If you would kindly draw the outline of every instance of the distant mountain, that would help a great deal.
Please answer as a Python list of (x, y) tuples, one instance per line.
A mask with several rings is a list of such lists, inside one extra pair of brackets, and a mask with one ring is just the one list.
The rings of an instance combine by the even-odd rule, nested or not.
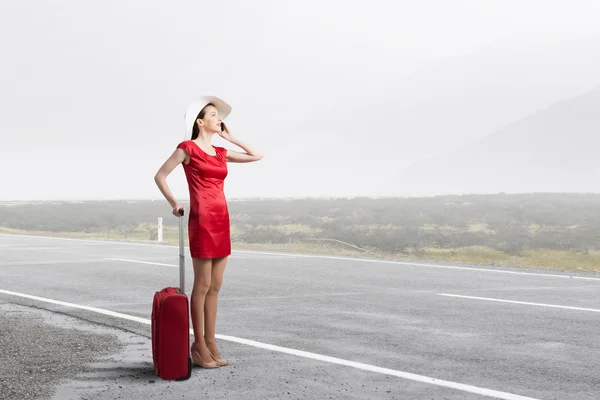
[[(442, 59), (427, 69), (422, 69), (409, 76), (405, 74), (378, 76), (365, 67), (364, 74), (356, 73), (356, 85), (350, 81), (343, 90), (319, 91), (302, 107), (295, 109), (296, 116), (285, 115), (284, 134), (273, 136), (272, 149), (288, 148), (294, 151), (267, 151), (270, 155), (256, 168), (261, 168), (260, 188), (251, 180), (233, 177), (229, 187), (248, 185), (247, 193), (260, 192), (262, 196), (278, 196), (282, 193), (292, 196), (314, 195), (321, 196), (384, 196), (390, 192), (405, 193), (394, 177), (399, 171), (421, 162), (468, 145), (555, 103), (577, 96), (600, 84), (600, 36), (578, 36), (561, 33), (552, 36), (546, 33), (496, 41), (473, 52)], [(410, 193), (422, 189), (418, 181), (411, 184)], [(372, 83), (366, 88), (365, 79)]]
[(419, 162), (403, 170), (388, 182), (386, 195), (399, 195), (403, 196), (445, 194), (485, 193), (574, 192), (585, 192), (600, 193), (600, 87), (580, 96), (560, 102), (527, 117), (471, 144), (426, 161)]
[[(333, 132), (339, 146), (345, 150), (350, 147), (352, 153), (361, 152), (361, 159), (379, 163), (389, 170), (393, 161), (397, 168), (405, 167), (421, 159), (441, 154), (493, 133), (505, 126), (560, 101), (576, 96), (600, 84), (600, 36), (564, 37), (531, 36), (499, 41), (467, 54), (444, 59), (427, 69), (377, 88), (366, 98), (361, 92), (347, 100), (352, 106), (328, 110), (322, 121), (311, 116), (306, 122), (313, 130), (322, 123)], [(379, 146), (376, 152), (364, 152), (365, 138)], [(339, 143), (338, 137), (344, 137), (344, 143)]]

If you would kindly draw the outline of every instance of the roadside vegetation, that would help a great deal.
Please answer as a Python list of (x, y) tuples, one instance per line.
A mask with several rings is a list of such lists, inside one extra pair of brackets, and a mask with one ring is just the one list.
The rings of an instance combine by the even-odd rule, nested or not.
[[(586, 194), (527, 194), (511, 195), (486, 195), (443, 196), (423, 198), (387, 198), (281, 199), (229, 200), (232, 229), (232, 241), (235, 249), (244, 249), (377, 257), (411, 258), (493, 264), (571, 269), (600, 270), (600, 195)], [(0, 203), (0, 232), (117, 240), (158, 241), (157, 218), (163, 218), (163, 242), (177, 244), (177, 220), (166, 201), (97, 201), (75, 202)]]

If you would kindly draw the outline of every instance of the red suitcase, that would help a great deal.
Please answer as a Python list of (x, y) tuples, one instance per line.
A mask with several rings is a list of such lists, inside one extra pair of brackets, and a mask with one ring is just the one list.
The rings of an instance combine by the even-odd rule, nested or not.
[[(173, 287), (167, 287), (155, 293), (153, 300), (151, 323), (152, 353), (155, 374), (165, 380), (186, 380), (190, 378), (192, 369), (192, 363), (190, 351), (189, 316), (189, 301), (184, 289), (185, 271), (185, 259), (183, 249), (183, 217), (178, 217), (179, 221), (179, 258), (180, 284), (179, 288)], [(183, 216), (183, 209), (180, 214)]]

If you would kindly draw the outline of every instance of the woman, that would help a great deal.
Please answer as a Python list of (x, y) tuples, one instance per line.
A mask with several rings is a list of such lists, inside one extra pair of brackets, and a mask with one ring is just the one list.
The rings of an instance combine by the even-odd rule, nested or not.
[[(193, 363), (205, 368), (215, 368), (229, 364), (221, 356), (216, 345), (215, 336), (218, 295), (228, 257), (231, 253), (229, 212), (223, 190), (224, 180), (228, 174), (227, 161), (240, 163), (257, 161), (263, 158), (262, 153), (234, 137), (222, 121), (231, 112), (231, 107), (219, 98), (212, 96), (206, 96), (190, 105), (186, 112), (186, 135), (184, 139), (161, 167), (155, 176), (155, 181), (160, 190), (172, 207), (174, 215), (180, 216), (179, 212), (183, 207), (172, 194), (165, 179), (182, 162), (188, 184), (190, 197), (190, 207), (188, 225), (189, 248), (194, 272), (194, 282), (190, 300), (194, 340), (191, 350)], [(244, 153), (213, 146), (211, 141), (214, 134), (218, 134), (224, 139), (244, 150)]]

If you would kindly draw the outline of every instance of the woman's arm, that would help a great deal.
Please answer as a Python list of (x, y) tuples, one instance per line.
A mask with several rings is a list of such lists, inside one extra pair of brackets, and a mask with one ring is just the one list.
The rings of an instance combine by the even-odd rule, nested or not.
[(243, 153), (227, 149), (226, 161), (230, 162), (245, 163), (250, 162), (254, 162), (259, 160), (263, 158), (263, 153), (257, 149), (248, 145), (248, 144), (236, 138), (230, 133), (229, 129), (225, 125), (225, 130), (218, 133), (224, 139), (239, 147), (245, 151), (245, 153)]
[(169, 189), (166, 178), (177, 166), (186, 160), (188, 154), (182, 149), (178, 148), (173, 153), (163, 164), (155, 175), (154, 179), (159, 189), (165, 198), (173, 208), (173, 215), (179, 216), (179, 209), (184, 208), (177, 201)]

